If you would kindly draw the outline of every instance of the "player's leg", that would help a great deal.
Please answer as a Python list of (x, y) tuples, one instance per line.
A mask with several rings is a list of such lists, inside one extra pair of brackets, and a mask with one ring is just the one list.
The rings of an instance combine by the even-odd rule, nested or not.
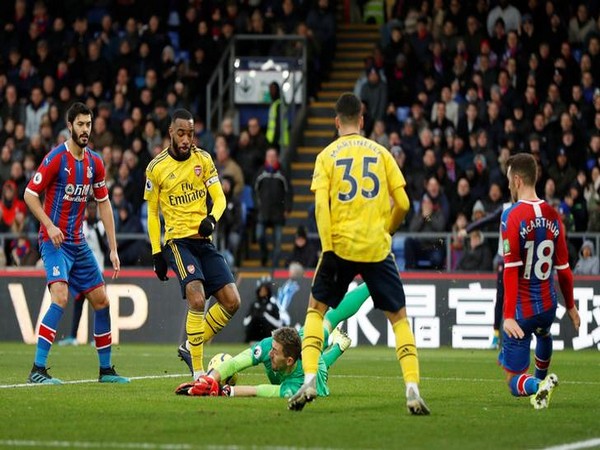
[(497, 275), (497, 289), (495, 306), (494, 311), (494, 322), (493, 326), (494, 334), (492, 342), (491, 347), (496, 349), (499, 345), (500, 333), (500, 329), (502, 321), (503, 308), (504, 300), (504, 293), (503, 270), (504, 266), (502, 261), (498, 264)]
[(111, 327), (110, 306), (106, 291), (104, 284), (103, 284), (86, 293), (86, 297), (94, 310), (94, 341), (98, 356), (99, 362), (99, 382), (104, 383), (129, 383), (129, 379), (120, 375), (116, 372), (112, 363), (112, 334)]
[(510, 393), (514, 396), (530, 396), (536, 392), (539, 384), (539, 380), (533, 376), (527, 373), (530, 363), (531, 323), (526, 320), (519, 320), (518, 322), (525, 334), (524, 339), (519, 339), (511, 337), (503, 330), (502, 339), (502, 348), (498, 359), (506, 374), (506, 380)]
[[(167, 249), (170, 264), (179, 280), (183, 298), (187, 300), (188, 310), (186, 317), (186, 326), (187, 344), (191, 360), (193, 378), (197, 379), (204, 374), (203, 357), (203, 349), (205, 325), (204, 313), (205, 301), (205, 292), (203, 284), (205, 278), (199, 258), (195, 240), (189, 239), (177, 239), (169, 242)], [(178, 349), (181, 356), (182, 347)]]
[(344, 295), (350, 282), (354, 277), (356, 269), (352, 263), (333, 255), (336, 261), (329, 261), (326, 267), (322, 267), (322, 258), (319, 262), (313, 282), (304, 327), (304, 336), (302, 342), (302, 361), (305, 378), (302, 388), (288, 400), (288, 409), (293, 410), (301, 410), (307, 402), (313, 401), (317, 394), (316, 383), (316, 376), (318, 369), (319, 358), (321, 354), (324, 340), (323, 319), (328, 307), (337, 307)]
[(43, 384), (60, 384), (61, 380), (51, 377), (48, 373), (46, 367), (48, 355), (56, 336), (56, 331), (68, 301), (68, 278), (73, 259), (65, 252), (66, 245), (56, 249), (50, 240), (41, 244), (40, 249), (46, 273), (52, 303), (42, 319), (40, 326), (33, 367), (28, 378), (28, 382)]
[(73, 310), (73, 314), (71, 324), (71, 330), (69, 336), (65, 337), (56, 343), (60, 346), (78, 345), (77, 335), (82, 314), (85, 298), (84, 294), (74, 294)]
[(208, 242), (199, 245), (200, 257), (200, 263), (205, 277), (204, 286), (207, 298), (213, 295), (218, 300), (208, 310), (205, 316), (204, 335), (204, 342), (208, 341), (222, 329), (224, 328), (239, 308), (241, 302), (239, 293), (230, 269), (222, 255), (218, 252), (212, 243)]
[[(327, 311), (324, 318), (324, 327), (327, 334), (331, 333), (337, 326), (337, 325), (355, 314), (369, 297), (370, 295), (367, 285), (363, 283), (347, 293), (346, 294), (338, 306)], [(325, 343), (327, 340), (327, 336), (325, 336)]]
[(548, 370), (552, 356), (553, 344), (550, 328), (557, 312), (553, 309), (536, 316), (537, 323), (534, 332), (536, 336), (535, 361), (535, 377), (540, 380), (538, 388), (534, 395), (531, 396), (531, 403), (535, 409), (540, 409), (548, 407), (554, 389), (558, 384), (558, 377), (554, 374), (548, 374)]
[(421, 397), (419, 390), (420, 376), (418, 354), (414, 336), (406, 314), (406, 301), (402, 282), (399, 275), (397, 267), (391, 255), (383, 261), (378, 263), (361, 264), (361, 272), (373, 299), (375, 307), (382, 310), (391, 324), (395, 337), (396, 356), (402, 372), (406, 388), (407, 408), (413, 415), (425, 415), (431, 412)]
[(331, 335), (332, 340), (332, 344), (323, 352), (323, 359), (326, 365), (328, 370), (346, 350), (351, 346), (352, 342), (348, 335), (343, 331), (337, 328), (335, 328)]

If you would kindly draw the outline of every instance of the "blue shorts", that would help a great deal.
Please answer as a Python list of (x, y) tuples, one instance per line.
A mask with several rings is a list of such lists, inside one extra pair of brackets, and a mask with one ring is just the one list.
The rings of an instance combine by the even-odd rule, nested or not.
[(101, 270), (93, 253), (85, 241), (77, 244), (63, 242), (57, 250), (51, 241), (40, 242), (40, 251), (47, 277), (47, 284), (50, 285), (55, 282), (62, 281), (68, 283), (70, 293), (75, 297), (81, 294), (85, 294), (100, 286), (104, 285), (104, 281)]
[(516, 321), (524, 333), (524, 339), (518, 339), (509, 337), (503, 329), (503, 336), (502, 347), (498, 359), (499, 363), (508, 371), (516, 374), (522, 373), (528, 370), (530, 363), (530, 348), (532, 335), (540, 336), (544, 336), (550, 333), (550, 328), (556, 316), (556, 310), (552, 309), (527, 319), (520, 319)]
[(169, 258), (169, 263), (179, 279), (183, 298), (186, 298), (185, 288), (190, 281), (199, 280), (203, 283), (205, 294), (207, 299), (226, 285), (235, 282), (230, 269), (222, 255), (218, 252), (210, 240), (204, 239), (198, 239), (184, 238), (171, 240), (166, 247)]
[(391, 253), (384, 261), (369, 263), (348, 261), (337, 256), (337, 270), (333, 277), (319, 270), (320, 260), (314, 277), (311, 292), (315, 299), (333, 308), (337, 307), (347, 292), (348, 286), (359, 273), (369, 289), (375, 308), (390, 312), (397, 312), (405, 306), (405, 295), (402, 282), (400, 278), (398, 268)]

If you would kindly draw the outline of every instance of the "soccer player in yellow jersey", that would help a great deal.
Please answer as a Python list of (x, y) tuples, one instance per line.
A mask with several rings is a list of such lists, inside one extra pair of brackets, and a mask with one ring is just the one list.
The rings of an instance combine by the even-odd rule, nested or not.
[[(174, 112), (169, 129), (171, 144), (151, 161), (146, 170), (145, 199), (148, 203), (148, 232), (152, 248), (154, 271), (161, 281), (167, 281), (167, 259), (179, 279), (182, 293), (189, 306), (186, 321), (186, 330), (192, 362), (194, 380), (204, 374), (203, 361), (203, 343), (211, 338), (225, 326), (240, 306), (240, 297), (231, 272), (223, 257), (218, 253), (210, 238), (226, 206), (226, 201), (216, 169), (210, 155), (194, 145), (194, 123), (192, 115), (187, 110), (179, 109)], [(165, 219), (164, 250), (161, 244), (159, 210)], [(204, 314), (206, 297), (215, 296), (217, 302)], [(208, 210), (207, 199), (209, 195), (212, 201), (212, 210)]]
[(404, 188), (405, 180), (390, 152), (384, 147), (360, 135), (363, 124), (360, 100), (353, 94), (345, 93), (337, 100), (335, 122), (339, 137), (317, 156), (311, 189), (315, 194), (315, 215), (323, 251), (313, 281), (305, 323), (302, 347), (302, 358), (305, 376), (304, 385), (288, 402), (288, 409), (300, 410), (317, 396), (316, 379), (319, 358), (323, 344), (323, 316), (328, 307), (336, 308), (347, 291), (349, 284), (358, 274), (362, 276), (371, 294), (375, 307), (382, 310), (392, 325), (395, 336), (397, 358), (400, 364), (406, 387), (407, 407), (410, 413), (417, 415), (429, 414), (429, 410), (419, 393), (419, 366), (415, 340), (406, 315), (405, 296), (399, 273), (391, 252), (391, 235), (404, 219), (410, 204)]

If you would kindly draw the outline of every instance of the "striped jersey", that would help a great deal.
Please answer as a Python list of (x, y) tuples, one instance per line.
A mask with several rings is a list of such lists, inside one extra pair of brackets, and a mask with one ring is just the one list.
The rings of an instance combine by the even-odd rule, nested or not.
[[(108, 200), (108, 192), (105, 182), (105, 169), (101, 157), (95, 152), (86, 147), (81, 160), (76, 159), (63, 143), (48, 153), (29, 182), (26, 189), (31, 194), (39, 197), (45, 190), (45, 198), (43, 202), (44, 210), (51, 220), (62, 232), (66, 242), (77, 244), (85, 240), (83, 232), (83, 222), (87, 200), (92, 194), (98, 202)], [(40, 242), (49, 240), (46, 228), (40, 224)]]
[(532, 201), (520, 200), (503, 212), (501, 222), (502, 242), (504, 255), (505, 267), (519, 267), (518, 288), (515, 316), (516, 319), (528, 318), (557, 307), (557, 293), (554, 284), (553, 269), (562, 270), (569, 267), (568, 254), (564, 229), (560, 217), (553, 207), (542, 200)]

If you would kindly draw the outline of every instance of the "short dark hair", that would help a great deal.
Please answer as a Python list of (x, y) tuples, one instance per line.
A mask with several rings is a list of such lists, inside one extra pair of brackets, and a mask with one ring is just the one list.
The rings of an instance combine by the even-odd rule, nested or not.
[(335, 109), (336, 114), (342, 122), (347, 123), (357, 121), (361, 113), (362, 104), (360, 99), (352, 93), (343, 93), (336, 102)]
[(93, 114), (92, 110), (83, 103), (79, 102), (74, 102), (69, 108), (66, 113), (67, 123), (73, 123), (78, 115), (90, 115), (93, 121)]
[(511, 169), (511, 174), (515, 174), (519, 175), (525, 184), (529, 186), (534, 186), (537, 178), (537, 163), (533, 155), (526, 153), (519, 153), (509, 157), (506, 167)]
[(291, 357), (295, 361), (300, 358), (302, 349), (302, 343), (299, 335), (296, 329), (291, 327), (282, 327), (272, 332), (273, 340), (282, 345), (283, 353), (285, 357)]
[(187, 121), (192, 120), (194, 120), (192, 115), (188, 110), (184, 109), (178, 109), (174, 111), (171, 119), (171, 123), (173, 123), (178, 119), (182, 119)]

